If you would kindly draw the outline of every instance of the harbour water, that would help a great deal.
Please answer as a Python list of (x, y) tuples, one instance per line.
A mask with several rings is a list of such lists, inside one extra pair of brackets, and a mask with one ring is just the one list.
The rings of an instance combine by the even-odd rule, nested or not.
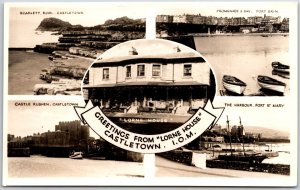
[(278, 157), (274, 157), (270, 158), (264, 160), (263, 163), (277, 164), (281, 164), (290, 165), (291, 161), (292, 163), (291, 156), (291, 147), (290, 143), (280, 143), (276, 144), (266, 143), (268, 144), (265, 144), (269, 146), (269, 150), (276, 151), (278, 151), (279, 155)]
[(236, 36), (224, 36), (202, 37), (194, 37), (197, 51), (201, 53), (207, 60), (212, 67), (217, 81), (217, 95), (220, 95), (219, 91), (224, 89), (222, 83), (222, 79), (223, 75), (232, 75), (244, 81), (247, 85), (244, 95), (249, 95), (258, 93), (260, 88), (257, 83), (257, 75), (265, 75), (277, 79), (287, 84), (284, 95), (288, 95), (290, 87), (289, 83), (289, 79), (282, 76), (276, 75), (276, 73), (272, 73), (272, 68), (271, 63), (274, 61), (278, 61), (284, 64), (290, 65), (289, 56), (289, 36), (275, 35), (268, 37), (263, 37), (259, 35), (238, 35)]
[[(266, 143), (262, 145), (253, 144), (249, 144), (245, 143), (244, 146), (245, 151), (264, 152), (278, 152), (278, 156), (276, 157), (270, 157), (262, 161), (264, 162), (261, 163), (278, 164), (290, 165), (291, 161), (291, 144), (289, 143)], [(241, 151), (244, 149), (243, 148), (242, 144), (238, 143), (232, 143), (232, 148), (237, 150)], [(229, 150), (230, 148), (230, 146), (228, 142), (221, 147)]]

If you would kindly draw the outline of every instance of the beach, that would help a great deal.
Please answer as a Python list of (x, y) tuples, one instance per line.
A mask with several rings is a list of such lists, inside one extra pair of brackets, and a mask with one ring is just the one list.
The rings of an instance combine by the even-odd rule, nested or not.
[[(42, 69), (49, 69), (51, 64), (53, 65), (53, 61), (48, 60), (48, 54), (38, 53), (32, 51), (18, 50), (9, 50), (9, 67), (8, 94), (11, 95), (33, 95), (34, 93), (33, 91), (35, 84), (45, 84), (46, 81), (40, 79), (40, 73), (42, 73)], [(58, 60), (59, 64), (57, 64), (57, 68), (60, 68), (60, 71), (65, 69), (65, 67), (70, 68), (84, 68), (88, 68), (93, 61), (93, 59), (84, 57), (77, 56), (73, 56), (72, 59), (62, 59)], [(68, 76), (61, 75), (57, 78), (67, 78)]]
[(46, 82), (38, 78), (42, 69), (49, 67), (51, 62), (48, 58), (48, 54), (44, 54), (27, 51), (23, 51), (9, 50), (9, 59), (8, 82), (8, 95), (33, 95), (33, 89), (35, 84), (42, 84)]

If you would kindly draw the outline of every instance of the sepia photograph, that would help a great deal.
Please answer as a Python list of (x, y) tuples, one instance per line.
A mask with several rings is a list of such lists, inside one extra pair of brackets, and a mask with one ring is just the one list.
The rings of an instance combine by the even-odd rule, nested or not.
[[(122, 42), (135, 39), (140, 39), (145, 37), (145, 14), (142, 6), (135, 5), (131, 6), (127, 5), (123, 5), (107, 4), (95, 6), (85, 6), (73, 5), (69, 7), (52, 6), (47, 7), (43, 6), (33, 6), (31, 7), (19, 5), (7, 6), (8, 10), (8, 36), (9, 40), (8, 45), (8, 77), (8, 95), (81, 95), (80, 87), (83, 76), (87, 69), (94, 60), (106, 50)], [(139, 10), (134, 12), (130, 11), (133, 9)]]
[(114, 176), (135, 177), (139, 178), (144, 177), (143, 156), (142, 154), (127, 151), (112, 145), (96, 134), (88, 125), (82, 124), (75, 112), (73, 106), (78, 106), (79, 102), (61, 101), (9, 101), (8, 104), (9, 111), (8, 115), (7, 140), (7, 154), (5, 155), (7, 162), (7, 177), (12, 179), (17, 178), (47, 178), (52, 177), (56, 178), (63, 177), (110, 177)]
[(195, 187), (206, 186), (223, 187), (227, 186), (242, 187), (248, 186), (293, 187), (297, 185), (298, 153), (298, 59), (298, 22), (296, 2), (155, 2), (47, 3), (4, 3), (3, 132), (2, 170), (4, 186), (149, 186)]
[(235, 7), (231, 5), (219, 7), (210, 5), (201, 7), (188, 6), (165, 6), (158, 8), (156, 19), (156, 37), (165, 39), (176, 40), (179, 38), (186, 44), (192, 46), (205, 57), (212, 66), (215, 72), (218, 86), (217, 95), (224, 96), (280, 96), (289, 95), (290, 89), (290, 65), (292, 65), (290, 60), (289, 41), (289, 28), (290, 12), (283, 7), (279, 7), (271, 9), (259, 9), (259, 6)]
[[(295, 155), (294, 150), (291, 145), (290, 133), (292, 126), (282, 126), (290, 121), (288, 117), (282, 117), (282, 113), (285, 112), (290, 108), (277, 106), (280, 104), (259, 104), (247, 103), (249, 104), (236, 103), (226, 106), (224, 113), (216, 124), (210, 129), (208, 129), (195, 140), (193, 146), (189, 144), (183, 147), (167, 152), (161, 153), (156, 155), (156, 176), (161, 177), (173, 177), (177, 176), (186, 177), (231, 177), (238, 178), (242, 177), (261, 178), (274, 178), (289, 179), (292, 159)], [(262, 114), (268, 111), (268, 115)]]

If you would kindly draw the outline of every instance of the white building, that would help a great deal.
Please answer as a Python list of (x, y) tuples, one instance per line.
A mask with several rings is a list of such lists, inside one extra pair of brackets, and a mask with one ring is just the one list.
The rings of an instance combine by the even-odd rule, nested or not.
[(138, 55), (138, 51), (134, 49), (130, 51), (130, 55), (126, 56), (100, 60), (93, 64), (89, 71), (89, 83), (83, 88), (88, 90), (88, 97), (96, 104), (98, 103), (104, 109), (109, 109), (126, 113), (132, 113), (160, 111), (160, 112), (176, 114), (187, 114), (192, 111), (204, 106), (207, 100), (211, 95), (211, 89), (216, 87), (211, 85), (211, 71), (209, 66), (202, 57), (194, 53), (186, 53), (180, 52), (179, 48), (175, 47), (176, 52), (171, 54), (157, 55), (148, 56)]

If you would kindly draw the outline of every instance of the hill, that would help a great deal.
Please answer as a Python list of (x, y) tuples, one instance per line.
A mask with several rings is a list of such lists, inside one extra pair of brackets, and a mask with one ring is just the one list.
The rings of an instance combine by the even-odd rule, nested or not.
[(246, 126), (245, 129), (246, 133), (261, 133), (263, 138), (272, 138), (285, 139), (289, 139), (289, 133), (285, 131), (277, 130), (268, 128), (260, 127), (256, 127), (250, 126), (252, 127)]
[(139, 31), (144, 32), (145, 30), (145, 22), (141, 19), (131, 19), (125, 16), (126, 17), (120, 17), (113, 20), (112, 19), (106, 20), (104, 24), (97, 25), (90, 27), (85, 27), (81, 25), (73, 25), (68, 22), (55, 18), (52, 17), (43, 19), (39, 25), (36, 30), (43, 31), (56, 31), (60, 32), (65, 31), (82, 31), (87, 29), (88, 30), (99, 30), (106, 31), (110, 30), (115, 31)]
[(68, 22), (63, 21), (59, 19), (51, 17), (52, 18), (47, 18), (43, 19), (39, 25), (36, 30), (45, 31), (60, 31), (69, 27), (73, 27), (71, 26), (73, 25)]

